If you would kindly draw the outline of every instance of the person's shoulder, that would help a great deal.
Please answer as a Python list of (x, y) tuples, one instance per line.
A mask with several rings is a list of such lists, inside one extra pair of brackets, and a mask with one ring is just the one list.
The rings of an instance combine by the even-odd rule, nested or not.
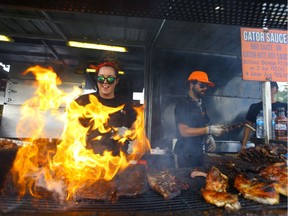
[(74, 100), (79, 104), (82, 105), (89, 102), (89, 98), (91, 94), (92, 95), (96, 97), (98, 96), (94, 93), (88, 93), (86, 94), (80, 95), (79, 97)]
[(183, 96), (179, 97), (177, 101), (175, 102), (178, 103), (186, 103), (190, 101), (190, 99), (188, 95)]
[(258, 109), (262, 108), (263, 104), (263, 103), (261, 100), (260, 102), (254, 103), (253, 102), (250, 106), (250, 109)]
[(133, 102), (133, 100), (131, 98), (120, 95), (116, 95), (115, 99), (118, 103), (123, 104), (132, 104)]
[(188, 107), (190, 101), (191, 101), (188, 96), (183, 96), (181, 97), (177, 100), (175, 105), (175, 109), (184, 108)]
[(275, 101), (275, 106), (276, 108), (283, 107), (287, 110), (288, 104), (283, 102), (277, 101), (276, 103)]

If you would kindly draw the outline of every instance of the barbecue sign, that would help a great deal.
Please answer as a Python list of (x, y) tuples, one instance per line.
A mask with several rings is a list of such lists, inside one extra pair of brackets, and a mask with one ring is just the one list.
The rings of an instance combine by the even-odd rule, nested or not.
[(288, 78), (287, 68), (288, 64), (287, 49), (288, 38), (287, 31), (277, 30), (268, 30), (249, 28), (241, 28), (241, 38), (242, 60), (242, 74), (243, 80), (266, 81), (287, 82)]

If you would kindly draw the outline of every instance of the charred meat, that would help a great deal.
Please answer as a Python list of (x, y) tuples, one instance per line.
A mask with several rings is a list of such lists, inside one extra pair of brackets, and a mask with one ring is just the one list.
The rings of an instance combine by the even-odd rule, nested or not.
[(288, 168), (286, 162), (281, 162), (283, 163), (275, 163), (267, 167), (260, 172), (260, 176), (268, 180), (271, 180), (275, 182), (273, 184), (277, 192), (283, 195), (287, 196), (288, 190), (287, 186), (288, 180)]
[(152, 190), (156, 191), (158, 193), (166, 200), (172, 199), (180, 194), (182, 189), (181, 182), (177, 179), (175, 175), (173, 175), (170, 171), (166, 170), (163, 171), (150, 173), (147, 174), (147, 175), (149, 186), (150, 186)]
[(138, 165), (131, 165), (128, 167), (121, 173), (117, 176), (117, 187), (116, 198), (118, 199), (121, 197), (137, 197), (141, 195), (146, 191), (149, 189), (148, 182), (147, 183), (146, 167), (143, 165), (136, 164)]
[(220, 170), (213, 166), (212, 167), (209, 172), (206, 178), (206, 184), (205, 189), (207, 190), (211, 190), (219, 192), (226, 192), (226, 191), (228, 187), (228, 177), (220, 172)]
[(263, 181), (258, 179), (254, 176), (250, 177), (247, 175), (243, 173), (239, 173), (236, 178), (234, 183), (234, 187), (244, 196), (244, 198), (248, 199), (264, 204), (268, 204), (272, 205), (280, 203), (279, 202), (279, 194), (275, 189), (272, 181)]
[(238, 158), (239, 158), (250, 163), (259, 164), (270, 164), (278, 162), (284, 162), (285, 158), (280, 155), (287, 152), (287, 147), (284, 146), (279, 144), (275, 145), (271, 144), (267, 144), (265, 145), (261, 145), (254, 147), (249, 148), (244, 150), (239, 153)]
[(116, 185), (116, 181), (112, 179), (113, 180), (107, 181), (103, 180), (99, 180), (91, 185), (78, 189), (78, 190), (76, 193), (76, 200), (88, 199), (99, 200), (112, 200), (116, 199), (114, 198), (117, 186)]

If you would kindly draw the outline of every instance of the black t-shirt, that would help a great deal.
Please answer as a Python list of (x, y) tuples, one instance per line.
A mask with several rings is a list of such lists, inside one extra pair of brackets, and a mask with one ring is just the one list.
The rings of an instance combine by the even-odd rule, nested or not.
[(203, 153), (203, 140), (205, 135), (200, 136), (186, 137), (182, 137), (178, 129), (178, 123), (182, 123), (190, 127), (195, 128), (205, 127), (208, 124), (209, 120), (205, 106), (202, 103), (201, 110), (197, 104), (190, 96), (187, 95), (181, 99), (176, 103), (175, 110), (175, 120), (177, 131), (177, 142), (174, 150), (176, 154), (189, 153)]
[[(261, 102), (257, 103), (255, 103), (250, 105), (249, 109), (246, 116), (246, 120), (251, 122), (254, 123), (256, 122), (257, 115), (260, 113), (260, 110), (263, 110), (263, 103)], [(273, 103), (272, 104), (272, 111), (276, 111), (275, 112), (277, 115), (277, 109), (280, 107), (284, 107), (285, 109), (286, 117), (287, 115), (287, 103), (277, 102)]]
[[(92, 97), (97, 97), (98, 101), (103, 105), (108, 107), (115, 108), (124, 105), (123, 109), (120, 110), (109, 115), (108, 121), (105, 125), (105, 128), (118, 127), (125, 127), (130, 128), (136, 119), (137, 114), (133, 107), (132, 101), (122, 97), (115, 97), (111, 99), (107, 99), (103, 98), (97, 93), (92, 93), (90, 94), (86, 94), (81, 96), (75, 100), (79, 105), (84, 106), (90, 104), (89, 97), (94, 96)], [(102, 154), (104, 150), (112, 151), (114, 155), (118, 155), (120, 150), (124, 145), (122, 145), (116, 141), (111, 138), (113, 131), (105, 133), (100, 133), (97, 128), (96, 130), (92, 129), (93, 122), (89, 121), (92, 119), (82, 118), (79, 119), (82, 125), (89, 128), (86, 138), (87, 147), (92, 148), (94, 152)], [(101, 136), (101, 140), (96, 140), (95, 137), (98, 137)], [(127, 148), (127, 146), (124, 147)]]

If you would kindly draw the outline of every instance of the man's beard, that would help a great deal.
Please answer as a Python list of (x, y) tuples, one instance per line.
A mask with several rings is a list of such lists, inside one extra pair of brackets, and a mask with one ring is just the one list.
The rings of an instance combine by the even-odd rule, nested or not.
[(192, 88), (192, 92), (194, 93), (196, 97), (201, 98), (203, 98), (204, 97), (206, 92), (204, 90), (202, 91), (195, 90), (197, 89), (193, 86)]

